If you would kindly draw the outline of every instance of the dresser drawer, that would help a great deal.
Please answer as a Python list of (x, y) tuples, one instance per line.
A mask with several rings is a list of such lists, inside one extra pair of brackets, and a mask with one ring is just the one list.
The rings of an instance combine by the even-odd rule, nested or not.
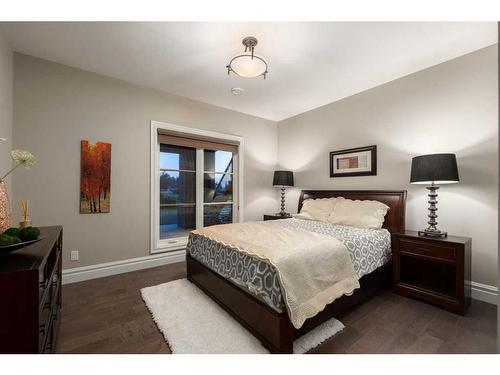
[(56, 341), (58, 329), (59, 321), (58, 323), (59, 317), (59, 311), (56, 307), (52, 311), (52, 312), (49, 330), (48, 329), (46, 341), (44, 347), (42, 351), (44, 353), (54, 353), (55, 351)]
[(44, 303), (46, 299), (50, 299), (49, 295), (51, 292), (50, 288), (59, 277), (60, 250), (55, 246), (49, 255), (48, 260), (43, 268), (43, 271), (39, 272), (39, 300)]
[(400, 239), (399, 244), (399, 249), (400, 253), (405, 253), (440, 259), (449, 261), (454, 262), (456, 258), (456, 249), (452, 247), (442, 246), (427, 243), (415, 241), (407, 241), (404, 239)]
[(38, 341), (39, 345), (39, 351), (42, 352), (48, 335), (50, 331), (50, 324), (52, 312), (50, 305), (42, 310), (40, 314), (39, 333), (39, 337)]
[(54, 274), (52, 278), (51, 287), (51, 304), (53, 305), (58, 303), (58, 298), (59, 292), (61, 285), (61, 281), (59, 275), (59, 271), (57, 270)]

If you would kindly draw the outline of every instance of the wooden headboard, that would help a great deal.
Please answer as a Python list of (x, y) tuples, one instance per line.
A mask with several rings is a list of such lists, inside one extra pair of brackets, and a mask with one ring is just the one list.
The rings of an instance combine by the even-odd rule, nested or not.
[(392, 233), (402, 233), (405, 229), (405, 216), (406, 194), (406, 190), (397, 191), (375, 190), (302, 190), (299, 200), (298, 207), (298, 212), (300, 212), (304, 200), (307, 199), (343, 197), (347, 199), (358, 200), (375, 200), (383, 203), (390, 207), (390, 209), (386, 215), (383, 227), (390, 231)]

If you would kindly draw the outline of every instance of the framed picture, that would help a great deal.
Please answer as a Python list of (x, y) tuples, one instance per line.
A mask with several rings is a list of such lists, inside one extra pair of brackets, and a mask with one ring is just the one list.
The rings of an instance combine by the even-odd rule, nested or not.
[(376, 145), (349, 149), (330, 152), (330, 177), (345, 177), (360, 176), (377, 175), (377, 149)]
[(111, 155), (111, 143), (97, 142), (93, 144), (86, 140), (81, 140), (81, 158), (80, 201), (80, 213), (84, 214), (89, 213), (110, 213)]

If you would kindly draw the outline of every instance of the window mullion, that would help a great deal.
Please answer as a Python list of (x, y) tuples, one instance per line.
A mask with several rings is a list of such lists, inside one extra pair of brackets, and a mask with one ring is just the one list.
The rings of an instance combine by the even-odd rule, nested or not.
[(204, 181), (204, 149), (197, 149), (196, 152), (196, 228), (198, 229), (203, 228), (203, 209), (204, 193), (203, 189), (204, 185), (203, 181)]

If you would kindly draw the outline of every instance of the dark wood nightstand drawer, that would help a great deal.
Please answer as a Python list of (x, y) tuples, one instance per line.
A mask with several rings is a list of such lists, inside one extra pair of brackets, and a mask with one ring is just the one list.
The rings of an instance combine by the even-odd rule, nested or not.
[(456, 258), (456, 251), (454, 247), (442, 246), (437, 245), (423, 242), (415, 241), (409, 241), (404, 239), (400, 239), (400, 245), (399, 250), (403, 255), (404, 253), (427, 257), (450, 261), (450, 262), (454, 262)]

